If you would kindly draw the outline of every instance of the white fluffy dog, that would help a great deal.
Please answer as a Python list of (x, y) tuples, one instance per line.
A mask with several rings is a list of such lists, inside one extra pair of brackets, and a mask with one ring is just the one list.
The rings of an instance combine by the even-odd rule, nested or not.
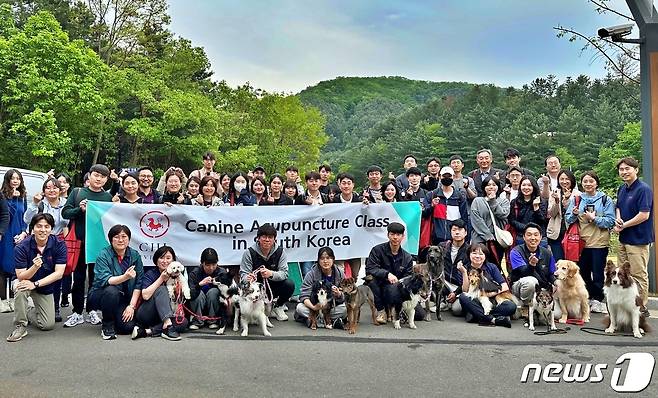
[(233, 331), (238, 331), (238, 318), (242, 329), (241, 336), (245, 337), (248, 336), (248, 324), (259, 324), (262, 330), (264, 336), (272, 336), (267, 327), (273, 327), (266, 314), (265, 301), (265, 293), (261, 283), (255, 281), (253, 282), (246, 282), (241, 285), (241, 292), (238, 296), (238, 308), (235, 312)]
[(166, 271), (169, 276), (169, 278), (166, 283), (169, 295), (172, 301), (172, 306), (176, 301), (176, 288), (177, 284), (180, 284), (184, 298), (189, 300), (191, 297), (189, 285), (187, 279), (185, 275), (185, 267), (181, 263), (177, 261), (173, 261), (167, 267)]

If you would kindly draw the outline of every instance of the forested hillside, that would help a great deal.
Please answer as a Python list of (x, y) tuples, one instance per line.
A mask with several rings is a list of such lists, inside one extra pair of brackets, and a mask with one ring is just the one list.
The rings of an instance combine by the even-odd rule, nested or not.
[[(603, 155), (609, 156), (610, 150), (627, 123), (639, 121), (639, 86), (613, 77), (593, 80), (584, 75), (561, 82), (552, 76), (535, 80), (520, 88), (502, 88), (489, 85), (470, 85), (462, 83), (439, 83), (415, 82), (400, 78), (343, 78), (324, 83), (300, 93), (303, 103), (316, 105), (327, 117), (327, 132), (333, 145), (326, 146), (322, 157), (338, 169), (352, 171), (363, 181), (363, 172), (371, 163), (399, 173), (403, 156), (408, 153), (418, 156), (421, 163), (431, 156), (437, 156), (445, 163), (451, 154), (462, 154), (469, 170), (475, 167), (475, 152), (481, 148), (491, 148), (497, 165), (504, 164), (501, 153), (508, 147), (514, 147), (522, 152), (525, 166), (534, 170), (542, 170), (544, 157), (550, 153), (559, 153), (564, 165), (578, 171), (593, 169), (598, 162), (600, 149), (607, 148)], [(639, 131), (639, 124), (628, 128), (628, 135)], [(358, 96), (363, 87), (382, 88), (366, 92)]]

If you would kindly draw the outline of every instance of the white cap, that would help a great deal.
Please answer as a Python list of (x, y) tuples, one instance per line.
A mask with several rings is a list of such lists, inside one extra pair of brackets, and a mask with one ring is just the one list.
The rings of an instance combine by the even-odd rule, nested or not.
[(440, 171), (440, 175), (442, 176), (445, 174), (449, 174), (452, 176), (456, 175), (455, 174), (453, 169), (449, 166), (444, 166)]

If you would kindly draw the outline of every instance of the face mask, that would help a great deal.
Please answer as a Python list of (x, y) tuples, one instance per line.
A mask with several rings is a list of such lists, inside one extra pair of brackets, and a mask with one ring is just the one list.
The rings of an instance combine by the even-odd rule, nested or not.
[(234, 183), (234, 187), (237, 192), (240, 192), (245, 189), (247, 185), (243, 183), (236, 183), (238, 182)]
[(445, 186), (449, 186), (453, 184), (453, 178), (447, 177), (442, 177), (441, 180), (441, 184)]

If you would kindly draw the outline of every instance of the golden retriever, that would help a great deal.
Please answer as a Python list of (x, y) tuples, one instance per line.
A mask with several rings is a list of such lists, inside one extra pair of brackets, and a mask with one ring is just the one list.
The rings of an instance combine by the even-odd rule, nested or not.
[(560, 323), (566, 323), (568, 318), (577, 319), (581, 319), (585, 322), (590, 322), (590, 317), (589, 296), (583, 279), (579, 272), (579, 267), (575, 262), (567, 260), (559, 260), (556, 264), (556, 271), (553, 273), (556, 278), (555, 284), (557, 287), (556, 295), (559, 301), (561, 313)]

